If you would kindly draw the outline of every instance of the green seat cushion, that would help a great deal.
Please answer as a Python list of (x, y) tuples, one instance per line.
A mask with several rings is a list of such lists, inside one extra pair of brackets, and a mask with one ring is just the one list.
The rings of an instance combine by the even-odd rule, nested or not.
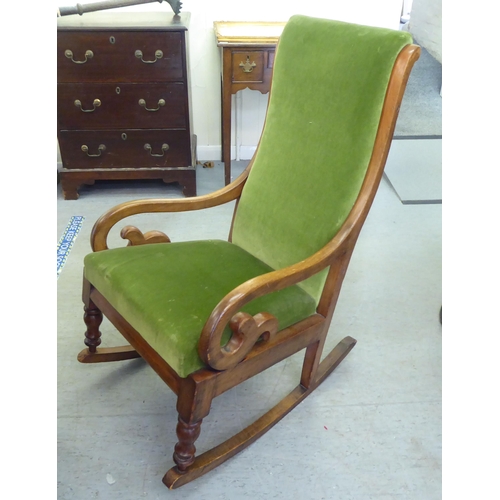
[[(357, 198), (371, 157), (388, 84), (395, 61), (402, 48), (411, 42), (411, 35), (405, 32), (294, 15), (286, 25), (278, 45), (274, 65), (272, 86), (264, 130), (249, 176), (239, 202), (233, 228), (232, 241), (275, 269), (296, 263), (315, 253), (334, 237), (346, 219)], [(326, 274), (327, 270), (300, 284), (315, 298), (319, 299)]]
[[(239, 247), (228, 242), (216, 240), (209, 240), (124, 247), (92, 253), (84, 257), (85, 276), (111, 304), (141, 335), (147, 342), (180, 376), (184, 377), (205, 366), (199, 357), (197, 347), (202, 329), (213, 309), (224, 296), (239, 285), (252, 278), (269, 272), (273, 269)], [(316, 305), (314, 299), (300, 287), (293, 286), (254, 300), (241, 310), (253, 315), (266, 311), (277, 317), (281, 330), (315, 313)], [(231, 331), (227, 330), (224, 342), (228, 339)]]

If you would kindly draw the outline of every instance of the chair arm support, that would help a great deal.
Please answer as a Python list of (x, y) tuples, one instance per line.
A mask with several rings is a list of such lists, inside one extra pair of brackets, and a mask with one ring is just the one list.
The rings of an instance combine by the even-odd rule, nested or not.
[[(91, 247), (94, 252), (108, 249), (107, 242), (108, 235), (112, 227), (121, 220), (133, 215), (145, 213), (180, 212), (199, 210), (213, 207), (227, 203), (236, 199), (240, 196), (242, 189), (248, 175), (248, 167), (236, 180), (219, 190), (209, 194), (192, 198), (176, 199), (149, 199), (129, 201), (118, 205), (114, 207), (100, 217), (94, 225), (91, 235)], [(122, 237), (127, 237), (125, 233), (122, 232)]]
[[(254, 299), (299, 283), (337, 262), (341, 263), (348, 252), (349, 238), (335, 238), (314, 255), (294, 265), (256, 277), (238, 286), (223, 298), (213, 310), (202, 331), (198, 345), (198, 352), (202, 360), (214, 369), (219, 370), (225, 370), (233, 367), (246, 357), (260, 338), (265, 341), (270, 340), (279, 329), (278, 321), (275, 317), (266, 312), (259, 313), (253, 317), (246, 313), (241, 312), (241, 308)], [(230, 327), (233, 333), (229, 341), (225, 346), (221, 346), (221, 341), (226, 326)]]

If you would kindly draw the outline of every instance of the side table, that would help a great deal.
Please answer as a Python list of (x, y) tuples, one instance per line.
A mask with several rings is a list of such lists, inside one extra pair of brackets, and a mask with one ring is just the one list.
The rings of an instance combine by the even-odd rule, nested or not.
[(224, 179), (226, 185), (230, 183), (231, 177), (231, 95), (246, 88), (259, 91), (263, 94), (268, 93), (270, 89), (275, 52), (279, 37), (286, 23), (282, 22), (223, 22), (215, 21), (214, 28), (218, 45), (222, 50), (222, 111), (221, 122), (222, 160), (224, 164)]

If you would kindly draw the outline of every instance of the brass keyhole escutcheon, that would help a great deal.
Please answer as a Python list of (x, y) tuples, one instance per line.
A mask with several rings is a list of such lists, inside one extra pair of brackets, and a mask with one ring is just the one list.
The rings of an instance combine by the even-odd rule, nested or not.
[(240, 62), (239, 67), (241, 67), (245, 73), (249, 73), (253, 71), (254, 67), (256, 67), (256, 63), (253, 61), (254, 62), (250, 62), (250, 56), (247, 56), (246, 60), (243, 64), (243, 62)]
[(117, 41), (116, 40), (114, 36), (110, 36), (109, 40), (111, 44), (113, 44)]

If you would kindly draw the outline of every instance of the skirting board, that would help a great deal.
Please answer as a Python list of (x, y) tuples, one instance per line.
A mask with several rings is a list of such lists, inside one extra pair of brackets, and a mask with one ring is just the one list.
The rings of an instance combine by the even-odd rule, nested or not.
[(417, 204), (442, 203), (442, 136), (431, 137), (395, 138), (392, 142), (385, 169), (385, 175), (403, 204)]

